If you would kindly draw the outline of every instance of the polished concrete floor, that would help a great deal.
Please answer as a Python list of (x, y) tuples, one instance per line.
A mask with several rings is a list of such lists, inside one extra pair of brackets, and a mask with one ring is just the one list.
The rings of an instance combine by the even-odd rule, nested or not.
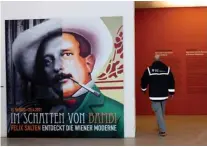
[(78, 145), (82, 146), (105, 145), (105, 146), (109, 145), (113, 146), (114, 145), (120, 145), (118, 146), (127, 145), (137, 145), (137, 146), (141, 145), (145, 146), (146, 145), (160, 145), (158, 146), (167, 145), (184, 145), (188, 146), (195, 145), (207, 145), (207, 115), (199, 116), (184, 116), (166, 116), (167, 132), (168, 135), (165, 137), (161, 137), (157, 135), (156, 129), (156, 121), (154, 116), (137, 116), (137, 129), (136, 138), (126, 139), (82, 139), (54, 138), (56, 139), (42, 138), (1, 138), (1, 145), (23, 145), (21, 146), (27, 145), (27, 146), (31, 145), (35, 146), (36, 145), (44, 145), (69, 146), (73, 145), (74, 146)]

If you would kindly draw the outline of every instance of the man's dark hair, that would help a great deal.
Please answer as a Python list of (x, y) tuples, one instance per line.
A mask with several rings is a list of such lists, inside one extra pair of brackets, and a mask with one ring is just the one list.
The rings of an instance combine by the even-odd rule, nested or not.
[[(77, 41), (78, 41), (80, 46), (79, 45), (80, 51), (80, 56), (85, 58), (86, 57), (91, 54), (91, 46), (88, 40), (86, 39), (82, 36), (78, 34), (70, 32), (69, 34), (73, 35)], [(63, 33), (65, 33), (64, 31)]]
[(70, 32), (63, 32), (57, 31), (59, 32), (56, 32), (50, 35), (43, 40), (40, 45), (38, 51), (39, 52), (43, 53), (44, 49), (44, 47), (45, 43), (49, 41), (51, 39), (58, 36), (62, 36), (63, 33), (70, 34), (79, 42), (80, 54), (80, 56), (85, 58), (86, 57), (91, 54), (91, 46), (88, 40), (86, 39), (82, 36), (76, 33)]
[(82, 36), (78, 34), (70, 32), (63, 32), (59, 30), (59, 31), (53, 33), (49, 35), (44, 39), (43, 40), (40, 45), (37, 52), (36, 59), (35, 67), (35, 71), (34, 75), (37, 80), (36, 82), (40, 84), (45, 84), (45, 78), (44, 65), (42, 56), (45, 48), (45, 43), (49, 41), (51, 39), (58, 36), (62, 36), (63, 33), (67, 33), (73, 35), (75, 39), (79, 42), (80, 54), (80, 56), (84, 58), (91, 54), (91, 46), (88, 40), (86, 39)]

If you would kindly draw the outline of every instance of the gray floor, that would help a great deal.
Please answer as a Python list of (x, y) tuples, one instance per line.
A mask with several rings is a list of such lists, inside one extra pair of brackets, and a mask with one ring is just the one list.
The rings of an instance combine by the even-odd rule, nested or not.
[(160, 145), (158, 146), (167, 145), (199, 145), (207, 145), (207, 115), (199, 116), (179, 116), (166, 116), (166, 120), (168, 131), (166, 132), (169, 134), (165, 137), (160, 137), (157, 135), (155, 118), (152, 116), (137, 116), (137, 129), (136, 138), (128, 139), (86, 139), (54, 138), (56, 139), (42, 138), (1, 138), (1, 144), (4, 145), (33, 145), (33, 146), (40, 145), (44, 145), (69, 146), (73, 145), (74, 146), (78, 145), (82, 146), (87, 145), (87, 146), (100, 145), (112, 145), (110, 146), (117, 145), (121, 146), (124, 145)]

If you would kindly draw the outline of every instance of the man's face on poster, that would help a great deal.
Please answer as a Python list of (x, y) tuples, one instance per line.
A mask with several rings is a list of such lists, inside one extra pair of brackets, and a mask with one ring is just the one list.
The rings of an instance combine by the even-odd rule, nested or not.
[(91, 79), (91, 73), (93, 69), (95, 61), (95, 59), (93, 55), (91, 55), (91, 48), (89, 43), (81, 36), (76, 34), (70, 33), (61, 33), (63, 34), (52, 37), (46, 41), (44, 43), (43, 48), (44, 46), (43, 57), (43, 69), (46, 76), (46, 78), (48, 82), (54, 90), (58, 93), (62, 93), (63, 97), (67, 98), (71, 96), (81, 88), (79, 85), (70, 79), (71, 78), (82, 84), (87, 84)]

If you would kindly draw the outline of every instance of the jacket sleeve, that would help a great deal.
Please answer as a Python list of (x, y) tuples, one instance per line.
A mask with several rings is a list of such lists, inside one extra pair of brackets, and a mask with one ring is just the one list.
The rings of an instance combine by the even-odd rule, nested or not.
[(141, 89), (143, 92), (147, 90), (147, 87), (149, 83), (149, 73), (147, 69), (146, 69), (141, 79)]
[(174, 95), (175, 93), (175, 82), (174, 77), (172, 72), (170, 71), (168, 78), (169, 82), (168, 87), (168, 91), (170, 95)]

